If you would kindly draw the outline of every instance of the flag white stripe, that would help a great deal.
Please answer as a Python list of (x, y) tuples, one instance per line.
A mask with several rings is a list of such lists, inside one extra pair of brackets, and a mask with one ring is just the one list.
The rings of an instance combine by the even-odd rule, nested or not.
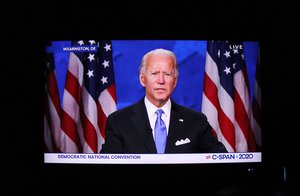
[(95, 128), (96, 126), (97, 128), (97, 106), (94, 99), (90, 95), (86, 89), (87, 88), (83, 88), (82, 95), (82, 99), (84, 112), (86, 116)]
[(235, 119), (234, 114), (234, 103), (232, 98), (231, 97), (223, 87), (221, 87), (218, 89), (218, 93), (220, 106), (222, 110), (225, 114), (230, 120), (233, 123)]
[(66, 90), (64, 90), (63, 106), (63, 110), (76, 122), (78, 122), (80, 119), (79, 107), (76, 101), (72, 95)]
[(76, 77), (81, 87), (82, 87), (83, 81), (84, 66), (83, 65), (79, 58), (72, 52), (71, 51), (69, 58), (69, 60), (68, 71), (73, 74), (72, 75)]
[(218, 139), (222, 139), (223, 137), (221, 136), (223, 136), (220, 130), (219, 123), (217, 119), (218, 119), (218, 113), (216, 109), (209, 99), (208, 100), (205, 94), (203, 94), (202, 102), (203, 104), (202, 108), (202, 112), (207, 116), (208, 121), (212, 127), (215, 131), (218, 137)]
[(69, 135), (67, 135), (63, 132), (62, 131), (62, 135), (61, 140), (64, 142), (61, 142), (61, 148), (62, 152), (72, 153), (77, 152), (79, 151), (77, 145), (73, 142), (74, 141), (67, 136)]
[(116, 103), (110, 93), (105, 89), (100, 95), (98, 99), (102, 109), (105, 115), (106, 116), (107, 116), (111, 113), (117, 110)]
[(219, 72), (216, 64), (211, 57), (207, 51), (206, 53), (206, 61), (205, 72), (208, 76), (217, 86), (218, 89), (220, 85), (220, 83)]
[(77, 125), (77, 132), (79, 136), (81, 144), (83, 148), (83, 152), (90, 152), (90, 149), (87, 144), (84, 138), (84, 135), (80, 117), (80, 110), (78, 105), (76, 101), (72, 95), (66, 90), (64, 90), (63, 109), (73, 120)]
[(101, 135), (100, 130), (98, 126), (98, 115), (97, 106), (94, 100), (90, 95), (86, 89), (87, 88), (83, 88), (82, 95), (84, 111), (85, 114), (88, 119), (93, 126), (96, 132), (98, 144), (97, 147), (98, 150), (99, 148), (99, 141), (103, 140), (102, 136)]
[(235, 137), (236, 145), (235, 143), (236, 152), (247, 152), (248, 150), (248, 146), (247, 141), (241, 129), (236, 121), (234, 122), (235, 132)]
[(60, 123), (61, 121), (56, 109), (50, 97), (51, 96), (48, 96), (49, 112), (51, 119), (51, 126), (54, 139), (55, 144), (57, 145), (58, 149), (62, 150), (60, 146), (62, 142), (62, 131), (60, 125)]
[(202, 102), (203, 104), (202, 108), (203, 113), (207, 116), (208, 120), (208, 121), (212, 127), (215, 131), (217, 135), (219, 141), (221, 141), (229, 152), (234, 152), (234, 150), (223, 135), (220, 129), (219, 125), (218, 116), (218, 112), (214, 106), (207, 97), (203, 94)]
[(245, 83), (245, 79), (243, 74), (241, 70), (234, 75), (234, 85), (239, 95), (240, 96), (243, 103), (245, 109), (249, 118), (252, 116), (251, 103), (247, 85)]

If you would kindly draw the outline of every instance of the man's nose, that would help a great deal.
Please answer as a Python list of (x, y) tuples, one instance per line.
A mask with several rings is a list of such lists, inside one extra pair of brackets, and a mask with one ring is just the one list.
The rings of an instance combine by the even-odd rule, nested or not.
[(163, 73), (159, 73), (158, 78), (158, 82), (160, 83), (164, 83), (164, 74)]

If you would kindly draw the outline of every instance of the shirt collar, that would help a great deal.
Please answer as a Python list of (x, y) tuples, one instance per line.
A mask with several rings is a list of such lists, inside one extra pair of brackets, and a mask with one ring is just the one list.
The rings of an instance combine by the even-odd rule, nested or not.
[(157, 109), (161, 109), (163, 110), (165, 115), (169, 117), (170, 116), (171, 106), (171, 101), (169, 97), (168, 101), (160, 108), (158, 108), (150, 102), (146, 96), (145, 97), (144, 101), (145, 103), (145, 104), (148, 114), (153, 114), (155, 113)]

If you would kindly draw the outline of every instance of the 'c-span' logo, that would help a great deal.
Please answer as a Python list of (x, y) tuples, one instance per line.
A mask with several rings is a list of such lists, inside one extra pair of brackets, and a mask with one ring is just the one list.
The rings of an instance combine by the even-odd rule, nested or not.
[(253, 159), (253, 154), (251, 153), (242, 153), (234, 154), (226, 153), (224, 154), (218, 154), (208, 155), (207, 154), (206, 159), (221, 160), (234, 160), (249, 159)]

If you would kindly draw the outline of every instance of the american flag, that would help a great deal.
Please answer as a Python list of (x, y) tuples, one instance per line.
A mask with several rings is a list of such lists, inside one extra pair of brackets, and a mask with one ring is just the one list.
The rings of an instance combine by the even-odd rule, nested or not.
[(59, 152), (59, 147), (61, 135), (60, 120), (61, 111), (59, 94), (57, 81), (56, 78), (56, 74), (53, 53), (47, 52), (45, 57), (46, 59), (45, 74), (44, 91), (45, 105), (44, 112), (44, 136), (45, 152)]
[(254, 94), (252, 102), (253, 117), (252, 124), (253, 129), (255, 138), (257, 145), (258, 149), (262, 147), (261, 134), (262, 119), (261, 112), (262, 114), (261, 91), (261, 67), (260, 56), (260, 52), (259, 50), (257, 64), (256, 64), (255, 83), (254, 90)]
[(251, 123), (253, 117), (248, 80), (243, 49), (243, 43), (239, 42), (223, 41), (208, 41), (207, 45), (204, 82), (202, 104), (202, 112), (206, 114), (216, 136), (225, 146), (229, 152), (251, 152), (256, 151), (256, 144)]
[(70, 50), (69, 61), (66, 76), (66, 80), (63, 94), (62, 107), (60, 118), (60, 127), (62, 131), (60, 138), (59, 148), (61, 152), (68, 152), (99, 153), (104, 142), (105, 134), (104, 128), (106, 123), (107, 116), (116, 110), (116, 93), (115, 86), (114, 69), (112, 57), (112, 46), (110, 41), (101, 41), (97, 42), (94, 40), (81, 40), (77, 41), (74, 41), (68, 50)]

